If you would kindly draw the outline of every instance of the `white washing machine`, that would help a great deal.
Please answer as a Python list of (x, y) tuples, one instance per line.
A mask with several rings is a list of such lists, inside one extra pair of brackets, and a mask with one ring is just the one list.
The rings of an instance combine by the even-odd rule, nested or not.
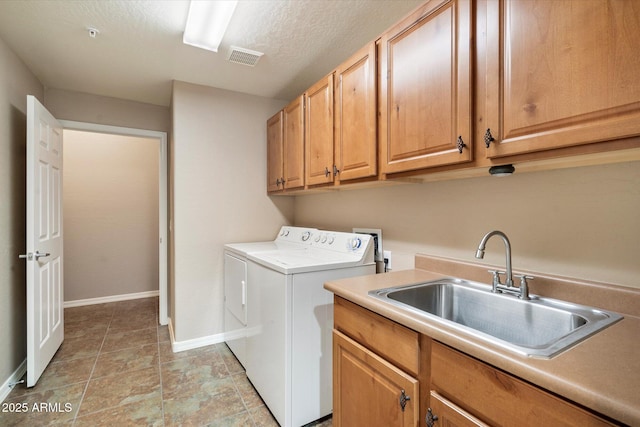
[(299, 227), (282, 226), (274, 241), (242, 243), (232, 243), (224, 246), (224, 288), (225, 308), (224, 323), (225, 341), (242, 365), (246, 367), (246, 342), (247, 310), (248, 305), (247, 296), (248, 281), (247, 276), (247, 254), (252, 253), (283, 250), (295, 251), (309, 246), (307, 234), (315, 233), (316, 229)]
[(247, 254), (248, 294), (246, 353), (246, 374), (280, 425), (286, 427), (301, 426), (330, 414), (332, 410), (332, 353), (333, 295), (322, 287), (325, 281), (375, 273), (374, 250), (371, 236), (358, 234), (311, 230), (304, 234), (310, 244), (302, 250), (279, 250)]

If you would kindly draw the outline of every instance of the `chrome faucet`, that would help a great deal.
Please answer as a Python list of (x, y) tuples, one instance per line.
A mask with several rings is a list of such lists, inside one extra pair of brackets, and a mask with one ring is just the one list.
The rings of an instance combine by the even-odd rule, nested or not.
[[(508, 238), (502, 231), (495, 230), (486, 234), (482, 239), (478, 247), (475, 257), (479, 259), (484, 259), (485, 247), (487, 242), (492, 236), (497, 235), (502, 238), (505, 245), (506, 251), (506, 287), (512, 287), (513, 283), (511, 259), (511, 246)], [(499, 272), (495, 271), (494, 274), (494, 292), (497, 292), (496, 285), (500, 285)]]
[(529, 300), (529, 295), (527, 279), (531, 280), (533, 277), (525, 275), (520, 276), (520, 288), (513, 288), (513, 281), (511, 257), (511, 246), (508, 238), (502, 231), (495, 230), (486, 234), (481, 241), (476, 252), (476, 258), (480, 259), (484, 259), (485, 248), (487, 241), (494, 235), (501, 237), (505, 245), (506, 253), (506, 283), (503, 285), (500, 281), (500, 274), (504, 272), (493, 270), (488, 271), (493, 274), (492, 291), (493, 293), (504, 292), (516, 295), (521, 299), (525, 300)]

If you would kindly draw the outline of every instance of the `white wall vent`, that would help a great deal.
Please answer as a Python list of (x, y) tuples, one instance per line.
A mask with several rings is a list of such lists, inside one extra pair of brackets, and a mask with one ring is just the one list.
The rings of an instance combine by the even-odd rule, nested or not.
[(231, 62), (249, 66), (255, 66), (260, 58), (264, 53), (251, 50), (234, 46), (231, 46), (227, 59)]

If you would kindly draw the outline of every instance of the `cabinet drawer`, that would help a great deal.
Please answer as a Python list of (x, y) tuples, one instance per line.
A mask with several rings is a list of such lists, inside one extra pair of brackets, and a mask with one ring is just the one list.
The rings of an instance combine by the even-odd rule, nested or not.
[(419, 334), (416, 332), (346, 300), (335, 296), (334, 313), (334, 320), (335, 328), (412, 375), (417, 376), (419, 369)]
[(613, 425), (593, 414), (571, 403), (497, 369), (434, 341), (432, 345), (431, 372), (431, 388), (469, 413), (480, 418), (489, 425), (500, 426), (516, 425), (523, 426), (608, 426)]

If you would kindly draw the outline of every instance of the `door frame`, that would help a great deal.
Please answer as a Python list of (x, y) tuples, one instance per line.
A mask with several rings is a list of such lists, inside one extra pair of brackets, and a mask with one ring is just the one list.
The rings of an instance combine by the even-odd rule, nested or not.
[(58, 120), (62, 125), (64, 130), (72, 130), (127, 136), (141, 137), (158, 139), (160, 143), (159, 164), (159, 274), (159, 323), (162, 325), (167, 325), (169, 320), (168, 311), (168, 194), (168, 169), (167, 132), (140, 129), (65, 120)]

